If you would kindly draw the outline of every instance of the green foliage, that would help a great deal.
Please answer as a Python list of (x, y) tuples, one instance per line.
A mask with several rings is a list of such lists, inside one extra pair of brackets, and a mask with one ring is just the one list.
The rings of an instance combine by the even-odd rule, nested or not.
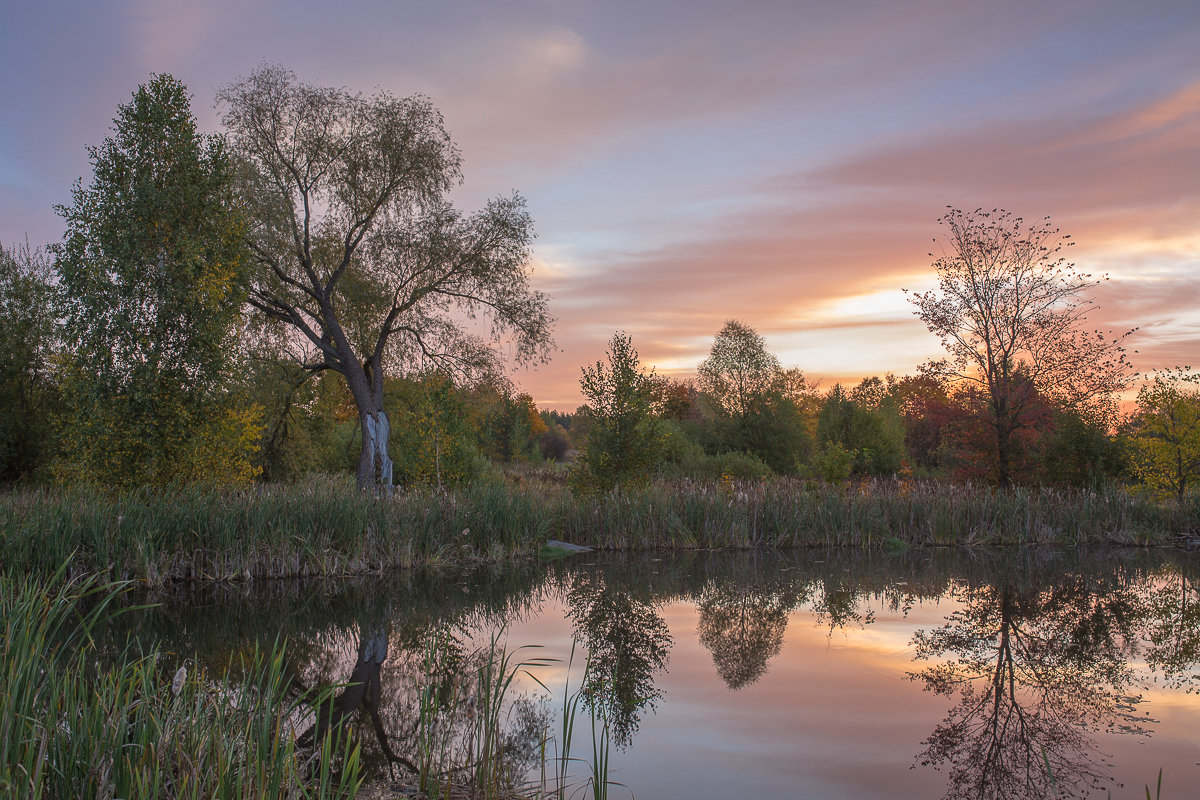
[(669, 419), (660, 422), (659, 428), (660, 434), (661, 453), (663, 465), (676, 465), (683, 466), (693, 464), (705, 456), (703, 448), (688, 435), (678, 421)]
[(619, 486), (646, 481), (661, 458), (661, 434), (651, 412), (653, 394), (650, 376), (641, 371), (637, 352), (627, 334), (616, 332), (610, 340), (606, 363), (598, 360), (593, 368), (583, 367), (580, 387), (589, 405), (590, 429), (582, 451), (577, 457), (571, 477), (572, 487), (580, 492), (607, 492)]
[(1086, 418), (1077, 412), (1063, 411), (1056, 415), (1051, 431), (1046, 435), (1042, 467), (1045, 480), (1051, 483), (1082, 488), (1096, 489), (1126, 473), (1128, 466), (1126, 453), (1122, 442), (1108, 433), (1103, 424)]
[(524, 393), (515, 393), (510, 386), (497, 386), (490, 383), (475, 387), (467, 393), (470, 413), (476, 431), (481, 452), (489, 458), (503, 462), (539, 462), (542, 458), (542, 436), (549, 431), (546, 422), (538, 411), (531, 395)]
[(731, 319), (716, 335), (709, 356), (698, 368), (698, 382), (701, 389), (716, 407), (717, 413), (713, 430), (715, 437), (714, 449), (720, 452), (746, 452), (754, 454), (778, 474), (792, 474), (807, 457), (811, 442), (806, 422), (800, 410), (800, 400), (810, 389), (802, 374), (795, 370), (783, 371), (776, 357), (766, 350), (765, 340), (750, 326)]
[(1183, 498), (1192, 482), (1200, 477), (1200, 387), (1200, 377), (1189, 368), (1161, 371), (1138, 391), (1138, 415), (1131, 425), (1132, 433), (1130, 440), (1133, 471), (1142, 483), (1156, 496)]
[(51, 359), (55, 349), (56, 327), (51, 305), (53, 291), (50, 264), (44, 253), (26, 245), (9, 248), (0, 243), (0, 407), (5, 411), (0, 416), (0, 484), (8, 484), (31, 477), (43, 462), (50, 433), (49, 419), (54, 401), (54, 387), (51, 381)]
[(658, 473), (666, 477), (719, 481), (723, 479), (760, 480), (771, 476), (775, 473), (764, 461), (752, 453), (740, 452), (724, 452), (716, 455), (706, 453), (702, 447), (687, 435), (679, 422), (672, 420), (660, 422), (663, 446), (663, 460)]
[(760, 405), (741, 417), (721, 417), (716, 427), (722, 451), (751, 454), (778, 474), (794, 474), (798, 465), (807, 459), (811, 444), (803, 419), (795, 405), (787, 398), (776, 393), (765, 398)]
[(481, 470), (478, 454), (472, 443), (473, 433), (467, 422), (463, 397), (451, 381), (443, 375), (432, 373), (420, 379), (388, 381), (385, 396), (391, 427), (391, 441), (396, 481), (403, 486), (422, 485), (439, 487), (460, 484), (476, 476)]
[(707, 468), (700, 471), (702, 476), (725, 480), (765, 480), (775, 474), (767, 463), (752, 453), (740, 452), (732, 452), (711, 456), (706, 456), (704, 464)]
[(330, 372), (322, 372), (314, 376), (294, 362), (279, 357), (253, 362), (256, 367), (249, 377), (247, 391), (263, 408), (263, 435), (254, 463), (262, 468), (261, 478), (267, 482), (290, 482), (315, 473), (337, 473), (353, 468), (359, 450), (357, 413), (343, 381)]
[(248, 259), (244, 241), (246, 226), (232, 187), (234, 168), (222, 138), (198, 133), (185, 86), (168, 75), (157, 75), (118, 110), (113, 135), (89, 151), (95, 174), (90, 185), (75, 184), (72, 205), (58, 208), (68, 227), (63, 241), (54, 248), (68, 355), (64, 373), (63, 477), (80, 482), (127, 486), (197, 480), (219, 483), (245, 483), (256, 473), (250, 461), (259, 434), (255, 415), (240, 410), (228, 391)]
[(877, 378), (868, 378), (848, 393), (836, 384), (828, 395), (818, 418), (817, 437), (823, 448), (822, 458), (828, 460), (837, 452), (828, 446), (835, 443), (852, 456), (851, 474), (879, 476), (895, 474), (900, 470), (904, 451), (905, 428), (896, 403), (886, 392), (883, 382)]
[(817, 474), (824, 480), (832, 482), (844, 480), (850, 476), (853, 471), (856, 459), (856, 453), (845, 448), (840, 441), (828, 441), (818, 449), (813, 459), (813, 466)]
[(716, 400), (729, 415), (741, 418), (753, 413), (774, 387), (777, 375), (782, 371), (778, 359), (766, 350), (765, 339), (750, 326), (735, 320), (729, 320), (716, 335), (709, 356), (697, 367), (698, 379), (701, 389)]

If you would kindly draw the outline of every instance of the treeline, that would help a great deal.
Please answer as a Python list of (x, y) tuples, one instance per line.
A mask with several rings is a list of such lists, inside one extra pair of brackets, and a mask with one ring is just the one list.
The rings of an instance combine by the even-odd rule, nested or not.
[(1120, 481), (1160, 497), (1184, 497), (1200, 475), (1200, 390), (1189, 368), (1158, 372), (1141, 388), (1135, 413), (1119, 414), (1117, 399), (1133, 380), (1120, 336), (1086, 329), (1087, 293), (1097, 282), (1057, 256), (1070, 243), (1044, 220), (1028, 225), (1004, 211), (948, 212), (942, 255), (933, 262), (940, 289), (910, 297), (916, 314), (941, 341), (948, 357), (922, 366), (918, 375), (871, 377), (853, 386), (820, 387), (796, 368), (784, 368), (751, 326), (731, 320), (717, 334), (693, 381), (670, 380), (643, 368), (629, 336), (614, 335), (606, 359), (583, 367), (580, 386), (587, 403), (572, 413), (541, 410), (502, 375), (501, 348), (527, 363), (546, 360), (553, 344), (547, 296), (530, 287), (532, 224), (518, 195), (495, 199), (474, 215), (455, 210), (446, 195), (461, 176), (460, 157), (430, 101), (309, 86), (283, 68), (266, 66), (218, 92), (226, 134), (200, 133), (186, 88), (168, 75), (155, 76), (118, 109), (111, 136), (89, 151), (94, 175), (74, 186), (71, 203), (57, 209), (67, 233), (47, 249), (0, 243), (0, 483), (133, 488), (294, 481), (308, 474), (353, 471), (360, 490), (384, 484), (450, 486), (496, 474), (496, 464), (559, 462), (579, 494), (663, 478), (741, 479), (792, 476), (827, 480), (897, 476), (1093, 488)]
[[(709, 357), (699, 365), (696, 380), (672, 380), (642, 368), (629, 336), (618, 332), (611, 341), (606, 361), (586, 371), (582, 384), (593, 405), (582, 407), (563, 424), (574, 446), (582, 450), (576, 485), (602, 490), (644, 479), (650, 475), (738, 479), (786, 475), (835, 481), (851, 478), (898, 477), (996, 483), (999, 475), (993, 406), (986, 392), (972, 384), (955, 383), (929, 371), (913, 376), (869, 377), (853, 386), (818, 387), (797, 369), (784, 369), (752, 327), (730, 320), (715, 337)], [(1110, 484), (1129, 484), (1156, 496), (1181, 496), (1190, 490), (1200, 454), (1200, 394), (1189, 371), (1160, 372), (1139, 394), (1138, 406), (1131, 414), (1119, 415), (1112, 403), (1072, 408), (1040, 393), (1027, 381), (1020, 380), (1021, 412), (1016, 418), (1007, 467), (1013, 483), (1098, 489)]]
[[(313, 474), (354, 472), (363, 436), (354, 402), (341, 377), (329, 371), (311, 372), (296, 360), (263, 344), (233, 354), (222, 375), (194, 405), (211, 415), (198, 423), (184, 400), (189, 394), (186, 383), (141, 385), (130, 379), (123, 388), (108, 387), (100, 374), (81, 370), (84, 360), (70, 343), (58, 312), (61, 282), (56, 278), (53, 259), (44, 251), (0, 246), (0, 421), (0, 485), (88, 485), (124, 489), (191, 484), (243, 485), (251, 481), (293, 482)], [(398, 485), (454, 486), (487, 475), (498, 464), (567, 460), (573, 416), (537, 410), (532, 397), (500, 378), (463, 385), (434, 370), (423, 374), (384, 378), (384, 408), (391, 422), (390, 448)]]

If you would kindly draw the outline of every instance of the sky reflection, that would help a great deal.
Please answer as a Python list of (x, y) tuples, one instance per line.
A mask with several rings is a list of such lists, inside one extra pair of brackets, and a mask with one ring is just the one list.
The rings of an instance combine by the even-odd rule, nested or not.
[[(1040, 764), (1053, 763), (1059, 797), (1135, 797), (1164, 770), (1164, 796), (1184, 796), (1200, 779), (1195, 753), (1200, 745), (1200, 654), (1188, 649), (1198, 631), (1186, 613), (1200, 597), (1194, 558), (1165, 552), (1061, 553), (1045, 550), (878, 553), (683, 553), (658, 559), (605, 557), (466, 574), (410, 573), (385, 579), (325, 583), (315, 593), (301, 585), (257, 588), (280, 596), (235, 595), (174, 601), (138, 617), (138, 637), (168, 643), (171, 652), (207, 652), (218, 663), (234, 652), (283, 634), (306, 686), (343, 682), (361, 663), (364, 644), (387, 632), (389, 655), (382, 665), (380, 714), (401, 753), (421, 686), (429, 636), (435, 634), (453, 650), (435, 682), (468, 690), (477, 646), (503, 628), (508, 648), (534, 644), (520, 656), (558, 659), (533, 671), (550, 689), (549, 714), (559, 707), (573, 641), (606, 632), (609, 664), (630, 671), (611, 697), (596, 689), (611, 714), (627, 714), (629, 743), (612, 751), (613, 776), (642, 798), (725, 798), (738, 796), (888, 798), (1047, 796), (1051, 789)], [(591, 752), (585, 711), (574, 754)], [(570, 686), (579, 686), (584, 653), (576, 649)], [(518, 675), (520, 692), (543, 693), (534, 680)], [(670, 631), (665, 649), (656, 631)]]

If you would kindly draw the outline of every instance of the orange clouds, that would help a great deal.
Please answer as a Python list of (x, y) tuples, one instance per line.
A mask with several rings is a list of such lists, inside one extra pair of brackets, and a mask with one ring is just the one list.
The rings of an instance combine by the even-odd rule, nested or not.
[(113, 110), (150, 71), (174, 71), (193, 89), (198, 117), (212, 124), (211, 90), (264, 60), (283, 62), (308, 82), (432, 95), (464, 153), (467, 180), (457, 197), (468, 209), (515, 188), (526, 194), (539, 231), (537, 285), (552, 294), (562, 351), (551, 365), (515, 375), (540, 404), (572, 409), (578, 402), (579, 365), (599, 358), (614, 329), (630, 332), (645, 361), (684, 375), (705, 356), (715, 330), (729, 317), (755, 325), (782, 358), (830, 384), (889, 369), (903, 374), (937, 352), (936, 342), (912, 316), (901, 291), (930, 281), (928, 250), (944, 206), (1003, 206), (1026, 216), (1049, 215), (1080, 243), (1071, 254), (1084, 270), (1111, 273), (1095, 322), (1108, 328), (1140, 325), (1138, 367), (1193, 361), (1199, 352), (1196, 275), (1200, 252), (1200, 6), (1186, 0), (1084, 3), (806, 3), (748, 0), (736, 7), (719, 3), (506, 3), (406, 4), (221, 3), (195, 9), (131, 1), (101, 15), (89, 4), (26, 4), (0, 34), (0, 79), (9, 102), (0, 107), (0, 232), (0, 241), (53, 241), (62, 227), (49, 206), (67, 199), (70, 182), (87, 169), (82, 146), (100, 141)]

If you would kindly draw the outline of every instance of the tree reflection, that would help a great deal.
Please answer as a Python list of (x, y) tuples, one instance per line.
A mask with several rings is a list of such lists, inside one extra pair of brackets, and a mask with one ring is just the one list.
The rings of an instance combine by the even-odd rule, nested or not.
[(780, 652), (790, 610), (795, 604), (795, 597), (758, 588), (724, 584), (710, 587), (700, 598), (698, 631), (701, 644), (710, 650), (717, 672), (730, 689), (736, 690), (755, 682), (766, 672), (769, 661)]
[(580, 574), (573, 579), (567, 596), (569, 617), (573, 620), (576, 635), (583, 643), (589, 655), (587, 679), (582, 689), (591, 707), (602, 709), (607, 720), (612, 740), (620, 747), (628, 746), (638, 727), (643, 708), (653, 709), (662, 692), (654, 684), (654, 675), (666, 665), (672, 641), (668, 627), (652, 601), (635, 597), (633, 593), (612, 588), (601, 576)]
[[(321, 741), (327, 731), (332, 730), (340, 734), (345, 732), (352, 716), (360, 709), (368, 717), (377, 742), (388, 765), (399, 763), (412, 770), (417, 770), (412, 761), (394, 753), (380, 713), (382, 694), (381, 669), (388, 656), (388, 636), (385, 627), (360, 633), (356, 663), (350, 676), (341, 690), (318, 708), (315, 723), (298, 737), (300, 746), (309, 746), (315, 741)], [(335, 753), (339, 748), (335, 745)]]
[(960, 697), (945, 719), (923, 743), (927, 748), (917, 757), (922, 764), (950, 770), (948, 798), (1003, 798), (1083, 795), (1107, 781), (1105, 759), (1096, 749), (1091, 734), (1102, 729), (1144, 733), (1134, 710), (1141, 698), (1125, 694), (1134, 677), (1127, 660), (1135, 648), (1139, 615), (1129, 587), (1114, 579), (1098, 584), (1074, 575), (1048, 588), (1022, 590), (1006, 582), (953, 592), (964, 605), (940, 628), (915, 634), (916, 658), (941, 661), (909, 676), (925, 683), (926, 690)]
[(1181, 565), (1176, 574), (1169, 575), (1150, 592), (1149, 601), (1150, 617), (1147, 632), (1147, 663), (1154, 671), (1161, 672), (1168, 686), (1196, 691), (1200, 678), (1195, 668), (1200, 661), (1200, 584), (1189, 570)]

